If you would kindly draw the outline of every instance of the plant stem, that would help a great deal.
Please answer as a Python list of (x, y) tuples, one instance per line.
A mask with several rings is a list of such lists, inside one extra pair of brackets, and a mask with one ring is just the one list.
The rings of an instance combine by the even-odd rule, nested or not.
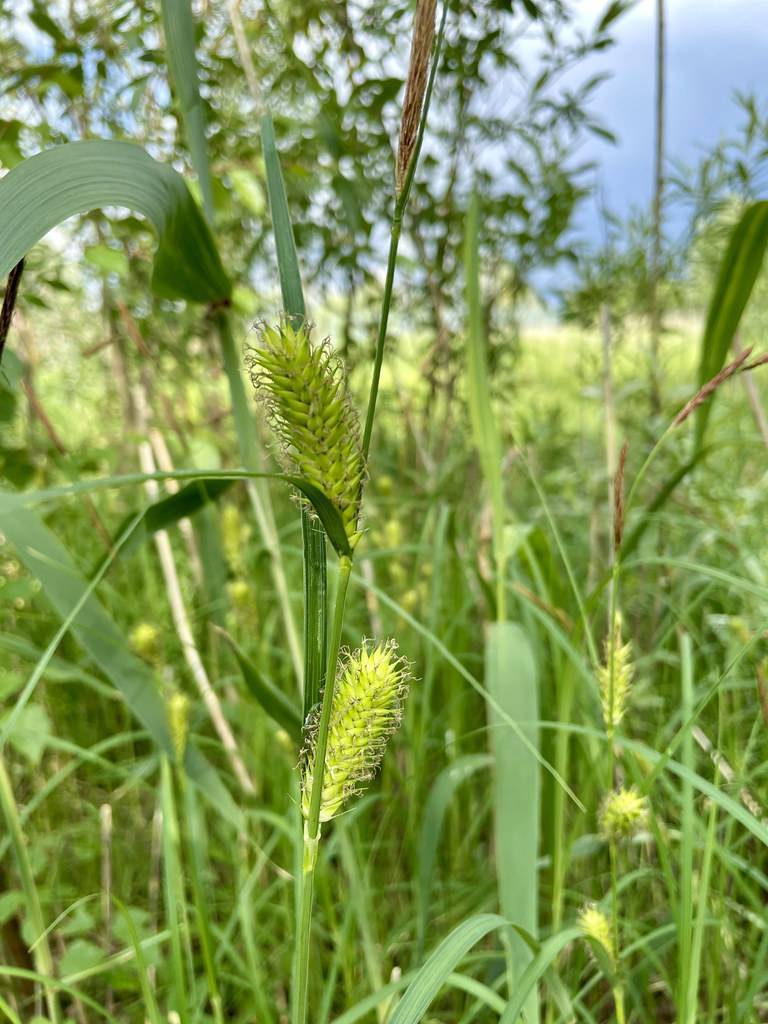
[(343, 555), (339, 563), (339, 574), (328, 654), (326, 677), (314, 755), (314, 768), (309, 813), (304, 825), (302, 876), (294, 966), (294, 995), (292, 1009), (292, 1024), (304, 1024), (307, 1018), (309, 955), (314, 876), (320, 833), (320, 813), (327, 744), (346, 599), (352, 565), (352, 559)]
[(391, 228), (387, 268), (375, 356), (368, 402), (362, 445), (364, 459), (368, 458), (379, 387), (388, 322), (399, 243), (401, 234), (403, 213), (408, 192), (404, 192), (396, 202)]
[(621, 969), (619, 958), (618, 888), (617, 855), (618, 857), (617, 843), (615, 839), (611, 839), (609, 844), (610, 856), (611, 890), (611, 908), (612, 942), (617, 974), (619, 974), (619, 980), (613, 988), (613, 993), (618, 1024), (624, 1024), (625, 1020), (623, 985), (620, 975)]
[[(4, 756), (0, 753), (0, 804), (5, 818), (21, 881), (29, 923), (35, 935), (36, 940), (34, 950), (35, 965), (38, 973), (53, 981), (54, 971), (53, 959), (46, 931), (41, 905), (14, 795)], [(60, 1024), (62, 1018), (57, 994), (54, 985), (44, 982), (47, 1008), (52, 1024)]]

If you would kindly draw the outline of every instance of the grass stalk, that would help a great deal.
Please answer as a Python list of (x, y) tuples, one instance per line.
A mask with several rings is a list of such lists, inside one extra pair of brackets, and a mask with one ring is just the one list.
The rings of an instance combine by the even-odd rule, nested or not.
[(317, 734), (315, 760), (316, 767), (310, 799), (309, 814), (304, 827), (301, 888), (299, 903), (297, 940), (295, 949), (292, 1024), (303, 1024), (307, 1020), (309, 963), (314, 878), (320, 835), (320, 811), (328, 736), (341, 640), (346, 599), (353, 560), (343, 556), (339, 563), (339, 574), (329, 643), (325, 686)]
[(53, 1024), (61, 1024), (63, 1018), (54, 983), (54, 963), (37, 888), (4, 755), (0, 752), (0, 801), (20, 877), (28, 919), (37, 939), (33, 953), (37, 972), (46, 979), (51, 979), (51, 983), (43, 982), (48, 1013)]

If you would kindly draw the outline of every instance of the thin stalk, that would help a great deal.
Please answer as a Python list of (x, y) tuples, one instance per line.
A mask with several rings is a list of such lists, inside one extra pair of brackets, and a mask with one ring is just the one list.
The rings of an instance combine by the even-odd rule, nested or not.
[(309, 955), (314, 877), (320, 833), (320, 812), (328, 737), (347, 593), (352, 566), (352, 559), (343, 555), (339, 564), (339, 576), (332, 623), (324, 690), (314, 755), (313, 785), (311, 790), (309, 811), (304, 830), (301, 892), (299, 904), (298, 926), (294, 965), (294, 999), (292, 1009), (292, 1024), (303, 1024), (307, 1020)]
[(223, 1006), (218, 984), (209, 906), (206, 899), (204, 876), (204, 856), (202, 834), (202, 825), (193, 787), (188, 786), (184, 770), (177, 765), (176, 780), (185, 810), (186, 838), (190, 853), (189, 864), (189, 873), (198, 927), (199, 938), (211, 1008), (215, 1024), (224, 1024)]
[(661, 270), (662, 244), (662, 215), (664, 179), (663, 175), (665, 119), (665, 11), (664, 0), (656, 0), (656, 69), (654, 186), (651, 265), (649, 299), (649, 311), (651, 342), (651, 400), (652, 412), (658, 413), (661, 407), (661, 386), (659, 362), (661, 330), (660, 307), (658, 289)]
[(44, 983), (46, 1003), (49, 1015), (53, 1024), (61, 1024), (62, 1016), (57, 994), (53, 983), (54, 973), (54, 966), (38, 892), (29, 856), (13, 791), (4, 756), (0, 753), (0, 803), (5, 818), (21, 881), (29, 923), (37, 939), (34, 946), (35, 967), (38, 973), (45, 978)]
[(420, 154), (442, 46), (448, 9), (448, 4), (444, 3), (421, 116), (417, 138), (402, 188), (396, 196), (390, 236), (390, 243), (378, 335), (362, 444), (364, 459), (368, 459), (379, 387), (397, 257), (403, 217), (409, 199), (413, 181)]
[(619, 955), (620, 945), (620, 935), (618, 919), (618, 870), (617, 866), (618, 854), (617, 840), (611, 839), (609, 844), (610, 852), (612, 941), (616, 965), (616, 969), (619, 974), (619, 979), (613, 987), (613, 994), (617, 1020), (618, 1024), (625, 1024), (624, 996)]
[(408, 194), (404, 192), (399, 198), (396, 203), (392, 221), (388, 258), (381, 313), (364, 430), (362, 445), (364, 460), (368, 458), (377, 401), (387, 330), (399, 244), (401, 234), (403, 213)]
[(180, 843), (179, 826), (174, 799), (171, 762), (164, 755), (161, 760), (161, 776), (163, 819), (163, 857), (165, 909), (170, 938), (171, 1002), (181, 1024), (189, 1024), (190, 1019), (185, 971), (183, 920), (185, 916), (182, 867), (180, 861)]

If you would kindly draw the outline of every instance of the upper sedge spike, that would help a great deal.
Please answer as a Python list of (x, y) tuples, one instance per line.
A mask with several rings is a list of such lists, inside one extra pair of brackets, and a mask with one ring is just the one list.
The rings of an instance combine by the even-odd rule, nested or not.
[(291, 471), (305, 478), (324, 493), (339, 511), (351, 548), (357, 543), (361, 488), (365, 473), (358, 415), (351, 402), (342, 364), (332, 351), (328, 339), (318, 343), (312, 339), (312, 326), (304, 320), (298, 323), (286, 317), (275, 325), (260, 322), (257, 326), (260, 344), (249, 351), (249, 366), (253, 384), (266, 405), (271, 424), (281, 442), (283, 458)]

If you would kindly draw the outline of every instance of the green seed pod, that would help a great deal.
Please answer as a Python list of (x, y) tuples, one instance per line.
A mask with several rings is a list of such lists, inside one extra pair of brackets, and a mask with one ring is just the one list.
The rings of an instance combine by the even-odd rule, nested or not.
[(628, 789), (622, 788), (607, 795), (603, 801), (599, 814), (599, 830), (602, 837), (607, 840), (616, 840), (631, 837), (644, 827), (647, 821), (648, 809), (647, 800), (636, 791), (633, 786)]
[(305, 322), (295, 327), (287, 317), (276, 325), (262, 323), (257, 326), (260, 345), (249, 352), (249, 366), (253, 384), (266, 407), (271, 425), (281, 444), (283, 461), (289, 471), (302, 476), (324, 493), (339, 510), (351, 548), (357, 543), (361, 487), (365, 474), (365, 465), (361, 449), (359, 418), (351, 403), (342, 364), (332, 351), (328, 339), (320, 343), (312, 342), (311, 325)]
[[(407, 662), (397, 654), (396, 643), (390, 641), (376, 646), (368, 646), (347, 655), (340, 667), (334, 690), (323, 778), (320, 821), (328, 821), (338, 813), (347, 797), (360, 791), (361, 785), (372, 778), (380, 766), (389, 736), (399, 727), (409, 678)], [(315, 770), (315, 750), (319, 711), (315, 711), (307, 720), (307, 741), (302, 757), (302, 813), (308, 818)]]
[(610, 638), (605, 642), (605, 664), (599, 667), (598, 672), (603, 718), (607, 729), (612, 732), (622, 719), (628, 703), (630, 687), (634, 673), (631, 643), (622, 644), (621, 625), (621, 617), (618, 613), (615, 620), (612, 645)]

